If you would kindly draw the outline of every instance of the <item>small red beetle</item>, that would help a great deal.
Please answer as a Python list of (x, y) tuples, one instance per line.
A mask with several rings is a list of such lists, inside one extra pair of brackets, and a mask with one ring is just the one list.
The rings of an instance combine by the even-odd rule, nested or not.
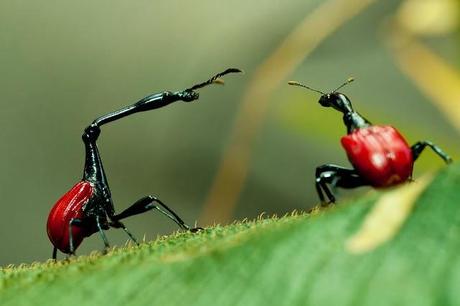
[(235, 68), (230, 68), (214, 76), (205, 82), (193, 86), (182, 91), (172, 92), (167, 91), (150, 95), (131, 105), (97, 118), (93, 123), (86, 128), (82, 136), (86, 154), (83, 179), (74, 186), (56, 202), (50, 212), (47, 223), (47, 230), (48, 236), (54, 247), (52, 257), (56, 259), (58, 249), (65, 254), (73, 254), (84, 238), (98, 231), (107, 249), (109, 244), (104, 232), (111, 227), (123, 229), (136, 244), (137, 241), (120, 220), (155, 209), (177, 223), (180, 228), (194, 232), (202, 228), (191, 228), (173, 211), (157, 198), (151, 195), (142, 198), (120, 213), (116, 215), (106, 176), (96, 142), (101, 132), (100, 127), (105, 124), (135, 113), (160, 108), (177, 101), (191, 102), (198, 99), (199, 95), (196, 90), (210, 84), (223, 82), (220, 77), (229, 73), (242, 72)]
[(326, 164), (316, 168), (316, 189), (322, 203), (326, 202), (323, 191), (326, 195), (330, 203), (335, 203), (335, 198), (330, 187), (353, 188), (366, 185), (378, 188), (393, 186), (411, 180), (414, 163), (425, 148), (429, 147), (448, 164), (452, 162), (452, 158), (430, 141), (420, 141), (410, 147), (404, 138), (394, 127), (385, 125), (373, 125), (353, 109), (350, 99), (342, 93), (336, 92), (341, 88), (354, 80), (350, 77), (346, 82), (330, 93), (325, 93), (295, 81), (288, 82), (289, 85), (300, 86), (321, 94), (319, 104), (324, 107), (331, 107), (343, 113), (343, 120), (349, 134), (341, 138), (341, 142), (347, 154), (349, 160), (354, 168), (350, 169), (331, 164)]

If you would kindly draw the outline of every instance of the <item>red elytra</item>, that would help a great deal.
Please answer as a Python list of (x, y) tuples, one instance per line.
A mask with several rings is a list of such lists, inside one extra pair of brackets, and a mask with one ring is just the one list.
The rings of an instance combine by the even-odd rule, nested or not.
[[(64, 253), (69, 254), (70, 252), (69, 237), (69, 223), (72, 218), (81, 218), (84, 216), (82, 208), (90, 199), (93, 193), (93, 188), (89, 182), (81, 181), (75, 185), (65, 194), (58, 200), (51, 210), (47, 222), (47, 230), (48, 236), (54, 246)], [(79, 246), (83, 239), (91, 234), (85, 227), (72, 226), (72, 235), (75, 250)]]
[(414, 162), (411, 148), (403, 137), (396, 129), (391, 126), (371, 126), (364, 128), (360, 128), (341, 138), (342, 145), (346, 151), (348, 158), (360, 175), (364, 178), (374, 187), (386, 187), (396, 185), (405, 181), (411, 177), (413, 169)]

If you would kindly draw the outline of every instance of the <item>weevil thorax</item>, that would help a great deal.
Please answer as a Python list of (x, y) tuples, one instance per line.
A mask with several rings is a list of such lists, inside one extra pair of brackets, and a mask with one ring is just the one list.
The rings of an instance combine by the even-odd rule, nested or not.
[(318, 101), (321, 106), (326, 107), (331, 107), (343, 114), (343, 121), (347, 129), (348, 134), (352, 132), (357, 129), (362, 128), (368, 127), (372, 124), (361, 115), (358, 112), (354, 111), (351, 101), (345, 94), (337, 92), (330, 92), (332, 93), (323, 94)]
[(110, 190), (96, 141), (100, 133), (100, 128), (94, 123), (85, 129), (85, 131), (82, 137), (85, 147), (85, 163), (83, 175), (83, 181), (91, 183), (94, 191), (91, 201), (88, 202), (84, 209), (87, 215), (98, 215), (101, 217), (105, 217), (105, 215), (112, 216), (114, 213), (114, 209)]

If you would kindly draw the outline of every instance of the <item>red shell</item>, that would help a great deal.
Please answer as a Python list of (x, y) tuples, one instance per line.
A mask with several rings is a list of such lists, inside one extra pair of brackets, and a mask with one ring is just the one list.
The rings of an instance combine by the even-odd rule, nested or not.
[[(70, 253), (69, 238), (69, 223), (72, 218), (81, 218), (84, 216), (82, 208), (89, 200), (93, 193), (93, 188), (89, 182), (82, 181), (74, 185), (71, 189), (58, 200), (51, 210), (47, 222), (47, 232), (50, 240), (54, 246), (64, 253)], [(72, 226), (72, 234), (75, 250), (79, 246), (83, 239), (88, 236), (89, 233), (82, 227)]]
[(404, 182), (412, 175), (413, 165), (413, 157), (411, 149), (401, 134), (394, 128), (390, 126), (370, 126), (370, 127), (358, 129), (349, 134), (341, 138), (342, 145), (347, 152), (348, 158), (358, 172), (374, 187), (385, 187), (395, 185)]

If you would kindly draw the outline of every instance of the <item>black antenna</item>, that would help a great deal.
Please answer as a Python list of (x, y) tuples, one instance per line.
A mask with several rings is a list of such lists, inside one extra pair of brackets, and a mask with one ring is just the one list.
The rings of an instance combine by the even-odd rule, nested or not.
[(237, 68), (229, 68), (224, 71), (215, 75), (208, 80), (202, 83), (198, 84), (195, 85), (185, 90), (186, 91), (192, 91), (206, 86), (212, 84), (224, 84), (224, 81), (220, 77), (230, 73), (242, 73), (243, 71)]
[(318, 90), (305, 85), (299, 82), (295, 81), (289, 81), (288, 84), (291, 85), (296, 86), (303, 87), (312, 91), (318, 92), (319, 93), (323, 95), (326, 93), (323, 92)]
[(349, 77), (346, 81), (337, 88), (331, 93), (333, 93), (337, 92), (339, 89), (345, 86), (354, 81), (354, 78), (353, 77)]

